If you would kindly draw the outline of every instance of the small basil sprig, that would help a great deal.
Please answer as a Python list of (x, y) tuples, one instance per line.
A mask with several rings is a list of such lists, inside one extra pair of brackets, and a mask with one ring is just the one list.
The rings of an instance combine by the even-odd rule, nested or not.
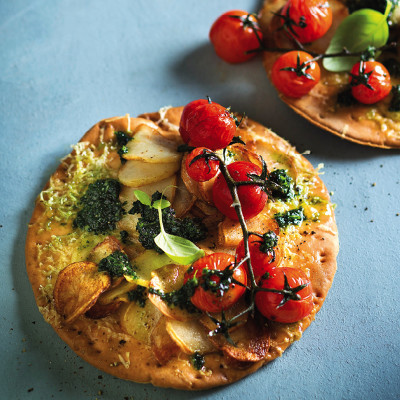
[(141, 203), (152, 207), (158, 210), (161, 233), (154, 238), (154, 241), (159, 248), (164, 251), (167, 256), (176, 263), (184, 265), (187, 265), (192, 263), (205, 255), (204, 251), (196, 246), (193, 242), (184, 238), (167, 233), (164, 229), (162, 219), (162, 209), (169, 207), (171, 204), (168, 200), (164, 199), (157, 200), (151, 206), (151, 198), (144, 192), (139, 190), (135, 190), (134, 193), (136, 197)]
[[(389, 37), (389, 31), (387, 19), (392, 7), (392, 3), (388, 0), (384, 14), (372, 9), (361, 9), (357, 11), (345, 18), (337, 29), (325, 54), (332, 54), (339, 53), (345, 49), (351, 52), (360, 52), (365, 50), (370, 46), (377, 48), (385, 45)], [(328, 57), (323, 59), (323, 67), (329, 71), (336, 72), (347, 71), (351, 70), (352, 66), (359, 61), (359, 57)]]

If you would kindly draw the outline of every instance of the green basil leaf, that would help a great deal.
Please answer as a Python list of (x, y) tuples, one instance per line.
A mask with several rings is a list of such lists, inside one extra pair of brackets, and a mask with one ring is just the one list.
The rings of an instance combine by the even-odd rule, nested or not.
[(169, 234), (163, 230), (156, 236), (154, 240), (158, 247), (162, 249), (173, 261), (179, 264), (186, 265), (190, 264), (197, 260), (205, 255), (204, 251), (196, 246), (195, 244), (188, 240), (184, 238), (177, 236)]
[[(345, 18), (337, 29), (325, 54), (333, 54), (341, 52), (345, 48), (351, 52), (358, 52), (366, 50), (370, 45), (376, 48), (386, 44), (389, 36), (389, 30), (387, 20), (392, 4), (389, 0), (386, 7), (385, 14), (379, 12), (371, 9), (362, 9), (357, 11)], [(323, 63), (324, 68), (333, 72), (350, 71), (353, 65), (359, 61), (361, 57), (353, 56), (355, 57), (348, 56), (340, 57), (324, 58)]]
[(153, 204), (153, 208), (158, 209), (163, 209), (169, 207), (171, 204), (168, 200), (164, 199), (159, 199), (161, 200), (156, 200)]
[(139, 202), (145, 205), (151, 206), (151, 198), (144, 192), (140, 190), (134, 190), (134, 193)]
[(199, 248), (192, 242), (187, 239), (177, 236), (169, 234), (164, 230), (162, 218), (162, 211), (161, 207), (162, 203), (160, 201), (157, 206), (158, 211), (160, 227), (160, 233), (154, 239), (154, 241), (159, 248), (164, 251), (167, 256), (171, 258), (176, 263), (184, 265), (190, 264), (197, 260), (205, 255), (204, 251)]

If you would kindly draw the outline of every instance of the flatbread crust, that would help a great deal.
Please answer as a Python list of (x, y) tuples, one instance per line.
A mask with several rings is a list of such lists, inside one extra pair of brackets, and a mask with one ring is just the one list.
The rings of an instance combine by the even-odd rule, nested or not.
[[(297, 113), (315, 125), (347, 140), (360, 144), (383, 148), (400, 148), (400, 117), (387, 111), (391, 96), (374, 105), (365, 105), (359, 104), (346, 107), (337, 107), (336, 102), (337, 94), (342, 91), (348, 80), (348, 73), (334, 73), (326, 71), (320, 62), (321, 72), (321, 78), (319, 83), (313, 88), (309, 94), (297, 99), (289, 98), (279, 93), (280, 98)], [(266, 0), (260, 13), (260, 24), (265, 37), (267, 47), (275, 47), (294, 48), (293, 43), (283, 38), (281, 34), (275, 33), (274, 16), (285, 4), (287, 0)], [(341, 22), (348, 14), (348, 9), (342, 2), (335, 0), (329, 0), (333, 13), (333, 24), (325, 36), (305, 48), (321, 53), (326, 50), (337, 28)], [(266, 52), (263, 55), (263, 64), (270, 79), (273, 64), (282, 53)]]
[[(270, 324), (270, 347), (266, 358), (262, 361), (237, 365), (224, 358), (223, 354), (218, 351), (205, 356), (207, 373), (195, 370), (189, 363), (187, 355), (181, 353), (162, 366), (158, 363), (151, 349), (147, 344), (140, 342), (124, 332), (117, 318), (112, 315), (101, 319), (92, 319), (82, 316), (70, 324), (65, 324), (55, 310), (53, 299), (46, 294), (45, 288), (53, 284), (57, 276), (56, 260), (48, 258), (41, 250), (51, 239), (52, 235), (65, 235), (72, 231), (71, 223), (66, 226), (54, 223), (49, 230), (43, 229), (47, 222), (48, 216), (42, 203), (38, 198), (29, 226), (26, 244), (26, 259), (27, 271), (38, 306), (44, 317), (53, 327), (62, 340), (68, 344), (76, 354), (94, 366), (119, 378), (166, 387), (195, 390), (208, 388), (231, 383), (255, 371), (265, 364), (279, 356), (294, 340), (298, 340), (314, 318), (325, 300), (336, 270), (336, 258), (338, 251), (338, 241), (337, 230), (332, 206), (329, 202), (329, 195), (323, 183), (309, 162), (285, 141), (263, 126), (250, 120), (246, 120), (238, 132), (247, 143), (248, 147), (262, 154), (270, 167), (279, 165), (279, 159), (284, 159), (287, 165), (291, 165), (294, 171), (308, 174), (309, 179), (314, 182), (313, 194), (326, 201), (326, 211), (317, 222), (310, 222), (291, 246), (297, 266), (305, 270), (310, 277), (314, 292), (314, 308), (310, 316), (295, 324)], [(182, 108), (178, 107), (143, 115), (138, 118), (118, 117), (101, 121), (92, 127), (83, 137), (81, 141), (95, 146), (113, 139), (115, 130), (127, 131), (129, 122), (131, 131), (142, 122), (156, 128), (166, 136), (176, 137)], [(52, 179), (64, 177), (69, 164), (68, 156), (53, 175)], [(119, 159), (110, 155), (109, 167), (117, 168)]]

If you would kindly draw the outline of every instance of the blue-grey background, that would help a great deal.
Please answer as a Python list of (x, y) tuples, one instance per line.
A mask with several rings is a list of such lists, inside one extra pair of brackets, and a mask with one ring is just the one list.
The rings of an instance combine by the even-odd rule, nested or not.
[[(256, 0), (217, 1), (213, 0), (0, 0), (0, 138), (1, 142), (0, 281), (1, 310), (0, 315), (0, 397), (6, 399), (198, 399), (394, 399), (400, 397), (399, 251), (400, 203), (399, 151), (373, 149), (344, 141), (311, 125), (296, 115), (280, 101), (267, 79), (259, 59), (237, 66), (228, 65), (215, 56), (208, 40), (208, 29), (219, 14), (231, 9), (239, 8), (254, 12), (262, 5)], [(24, 266), (24, 241), (35, 198), (63, 156), (91, 125), (106, 117), (154, 111), (165, 105), (181, 105), (207, 95), (234, 110), (246, 113), (286, 138), (301, 151), (312, 150), (308, 158), (315, 165), (325, 163), (323, 178), (337, 205), (336, 213), (341, 245), (337, 274), (325, 304), (310, 328), (282, 357), (253, 375), (228, 387), (197, 393), (182, 392), (122, 381), (99, 371), (77, 358), (45, 322), (36, 308)]]

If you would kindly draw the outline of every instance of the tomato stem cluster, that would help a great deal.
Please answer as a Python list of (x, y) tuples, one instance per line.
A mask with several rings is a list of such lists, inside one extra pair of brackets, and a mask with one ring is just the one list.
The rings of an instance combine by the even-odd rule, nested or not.
[[(250, 54), (260, 52), (280, 52), (284, 53), (299, 50), (305, 51), (305, 47), (296, 37), (297, 35), (292, 26), (303, 28), (307, 26), (304, 17), (300, 17), (299, 23), (296, 23), (289, 15), (290, 7), (287, 7), (285, 14), (272, 13), (283, 20), (283, 24), (278, 30), (284, 30), (296, 44), (296, 48), (287, 48), (273, 47), (269, 48), (265, 46), (258, 32), (259, 28), (249, 17), (254, 14), (248, 14), (246, 21), (247, 23), (252, 29), (259, 43), (259, 47), (257, 48), (246, 51), (246, 54)], [(357, 56), (371, 58), (371, 54), (376, 52), (395, 49), (397, 45), (397, 42), (392, 42), (376, 48), (370, 46), (367, 50), (355, 52), (351, 52), (345, 47), (339, 52), (327, 54), (325, 53), (317, 53), (307, 49), (307, 52), (315, 58), (311, 59), (305, 63), (310, 63), (313, 61), (317, 61), (325, 58), (344, 57), (352, 57)], [(233, 18), (244, 18), (240, 16), (230, 16)]]
[[(312, 60), (306, 61), (309, 63), (313, 61), (318, 61), (325, 58), (344, 57), (361, 57), (367, 53), (371, 55), (371, 48), (362, 51), (352, 52), (347, 49), (348, 48), (343, 48), (340, 52), (332, 53), (318, 53), (307, 49), (307, 53), (313, 56)], [(304, 46), (301, 45), (296, 48), (267, 47), (263, 43), (259, 48), (251, 49), (246, 53), (269, 52), (273, 52), (286, 53), (292, 51), (304, 50)], [(374, 48), (374, 52), (379, 52), (383, 51), (392, 50), (397, 47), (397, 42), (392, 42), (379, 47)]]
[[(284, 29), (290, 36), (297, 46), (294, 48), (266, 47), (257, 31), (258, 27), (252, 21), (248, 19), (248, 23), (253, 29), (253, 31), (260, 45), (258, 48), (249, 50), (245, 53), (250, 54), (260, 52), (279, 52), (284, 53), (299, 50), (305, 51), (305, 47), (297, 40), (296, 35), (292, 28), (292, 25), (302, 27), (306, 26), (301, 21), (297, 25), (289, 16), (289, 6), (285, 16), (278, 13), (273, 14), (284, 20), (283, 26), (279, 28), (279, 30)], [(324, 58), (345, 57), (363, 56), (367, 52), (371, 55), (371, 47), (367, 50), (355, 52), (351, 52), (345, 47), (339, 52), (327, 54), (325, 53), (318, 53), (307, 49), (307, 52), (315, 58), (307, 62), (317, 61)], [(376, 52), (388, 50), (392, 50), (397, 47), (397, 42), (392, 42), (373, 49)], [(236, 18), (242, 18), (239, 16), (230, 16)], [(254, 14), (248, 14), (249, 16)]]
[[(233, 317), (230, 321), (234, 320), (250, 311), (254, 317), (255, 305), (255, 292), (262, 289), (258, 287), (251, 262), (249, 243), (249, 237), (251, 233), (248, 229), (243, 213), (237, 190), (240, 185), (257, 184), (265, 185), (265, 179), (260, 178), (258, 183), (256, 180), (236, 182), (231, 176), (223, 159), (220, 159), (220, 170), (227, 183), (229, 189), (233, 200), (232, 206), (234, 207), (237, 214), (242, 231), (244, 244), (245, 256), (235, 267), (247, 262), (251, 285), (250, 288), (246, 288), (250, 291), (250, 305), (240, 313)], [(265, 161), (263, 161), (263, 174), (266, 169)], [(271, 289), (263, 289), (263, 291), (271, 291)], [(285, 294), (283, 293), (285, 299)]]

